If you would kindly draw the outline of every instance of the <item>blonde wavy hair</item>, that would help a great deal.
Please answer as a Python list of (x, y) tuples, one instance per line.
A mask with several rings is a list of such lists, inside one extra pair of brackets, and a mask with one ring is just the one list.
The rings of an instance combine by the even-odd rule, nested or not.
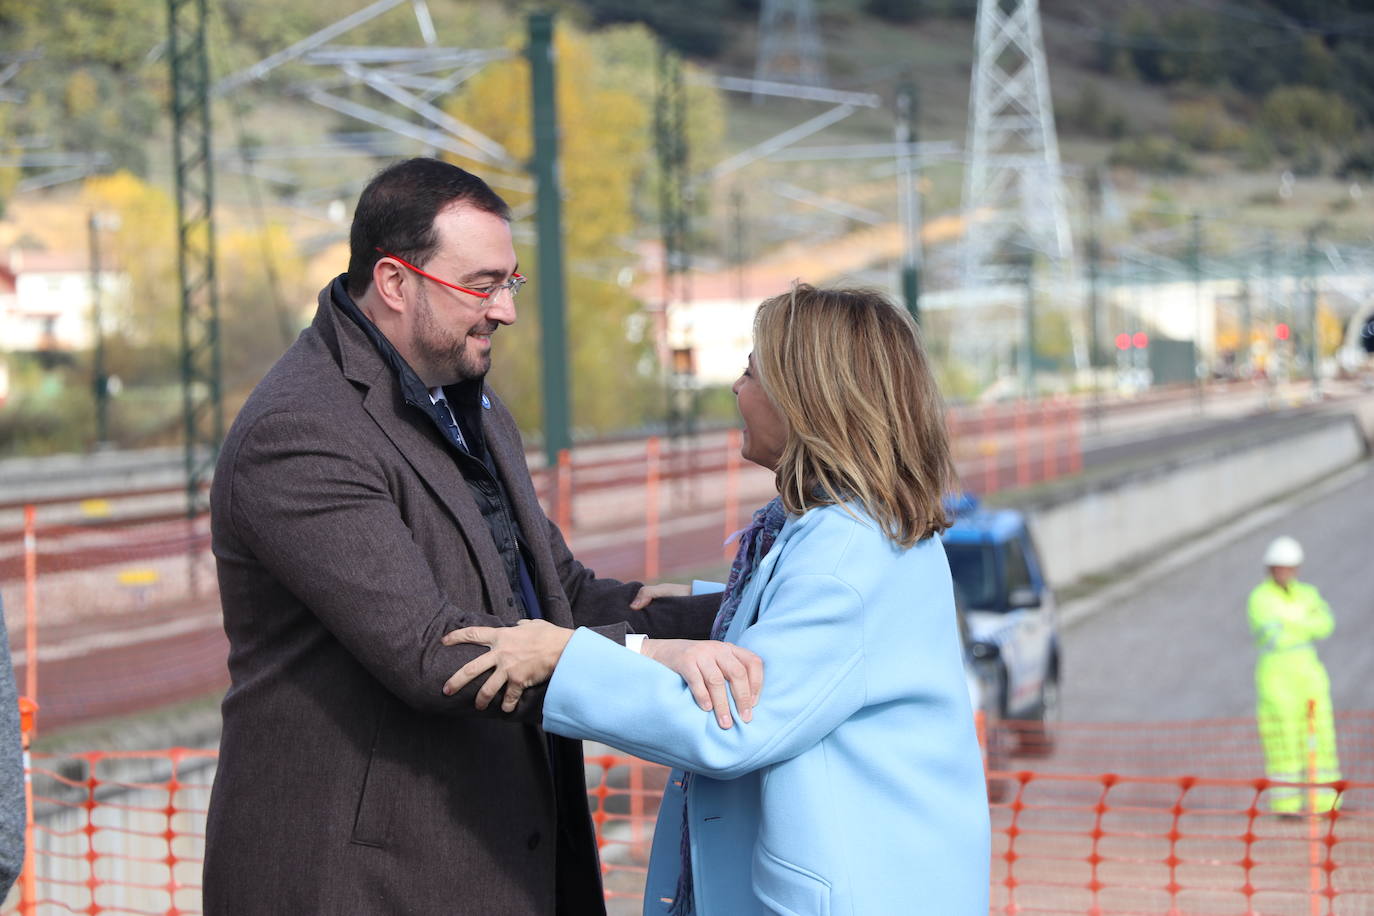
[(956, 478), (945, 424), (943, 403), (916, 324), (909, 314), (879, 292), (865, 289), (821, 289), (798, 283), (790, 292), (768, 299), (759, 306), (754, 320), (754, 357), (760, 383), (786, 423), (787, 437), (775, 475), (784, 506), (797, 515), (812, 507), (856, 500), (895, 542), (906, 548), (950, 526), (943, 498), (954, 489)]

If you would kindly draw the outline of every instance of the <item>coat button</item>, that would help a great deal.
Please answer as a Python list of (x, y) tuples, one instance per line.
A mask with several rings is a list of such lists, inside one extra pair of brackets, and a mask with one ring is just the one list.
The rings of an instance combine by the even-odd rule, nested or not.
[(536, 849), (540, 843), (541, 839), (541, 835), (538, 831), (534, 831), (527, 839), (527, 848), (532, 851)]
[(508, 595), (506, 603), (508, 607), (513, 606), (514, 602), (512, 597)]

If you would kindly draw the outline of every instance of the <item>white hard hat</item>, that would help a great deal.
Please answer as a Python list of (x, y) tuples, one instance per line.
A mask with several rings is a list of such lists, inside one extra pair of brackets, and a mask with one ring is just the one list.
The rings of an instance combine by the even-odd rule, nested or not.
[(1296, 567), (1301, 565), (1304, 560), (1303, 549), (1297, 540), (1288, 536), (1280, 536), (1271, 542), (1264, 555), (1263, 562), (1267, 567)]

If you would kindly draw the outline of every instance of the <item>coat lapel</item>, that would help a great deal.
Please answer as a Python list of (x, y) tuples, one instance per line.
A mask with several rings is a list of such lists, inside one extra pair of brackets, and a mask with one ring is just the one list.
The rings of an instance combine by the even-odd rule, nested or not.
[(490, 536), (484, 536), (489, 529), (447, 445), (429, 422), (415, 422), (412, 418), (416, 409), (406, 405), (397, 380), (362, 332), (322, 296), (323, 332), (337, 341), (341, 368), (345, 377), (367, 389), (361, 405), (456, 522), (459, 533), (470, 547), (489, 595), (498, 595), (508, 590), (502, 561)]
[(471, 547), (485, 578), (490, 575), (505, 583), (504, 567), (492, 538), (488, 534), (488, 526), (473, 498), (469, 486), (456, 465), (448, 446), (428, 422), (416, 423), (407, 421), (397, 410), (408, 410), (395, 394), (379, 388), (372, 388), (362, 403), (365, 409), (457, 522), (460, 531)]

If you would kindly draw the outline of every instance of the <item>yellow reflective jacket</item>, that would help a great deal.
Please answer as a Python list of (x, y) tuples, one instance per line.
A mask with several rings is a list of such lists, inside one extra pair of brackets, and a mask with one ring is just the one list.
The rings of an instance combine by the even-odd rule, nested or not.
[(1248, 605), (1249, 623), (1261, 655), (1288, 650), (1310, 645), (1312, 641), (1328, 638), (1334, 627), (1334, 621), (1328, 605), (1314, 586), (1296, 581), (1291, 582), (1286, 590), (1277, 585), (1271, 578), (1267, 578), (1250, 593)]

